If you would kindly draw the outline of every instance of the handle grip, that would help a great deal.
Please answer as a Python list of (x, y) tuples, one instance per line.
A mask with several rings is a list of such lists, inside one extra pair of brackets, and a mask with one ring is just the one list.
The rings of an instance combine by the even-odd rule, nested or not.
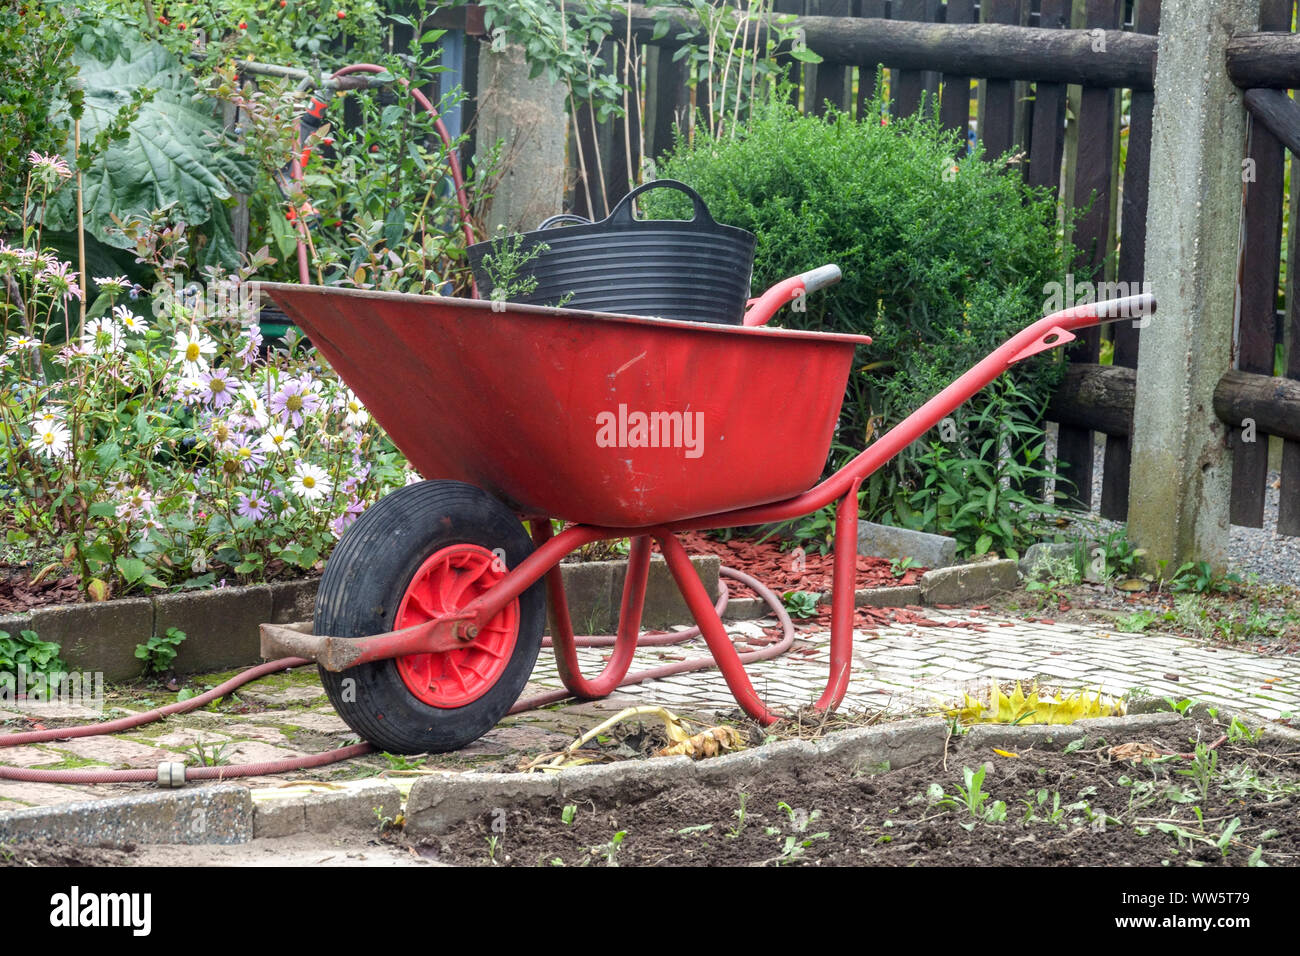
[(842, 277), (841, 269), (836, 264), (828, 264), (784, 280), (772, 286), (756, 299), (752, 300), (743, 320), (744, 326), (757, 326), (765, 324), (785, 305), (810, 292), (814, 292), (840, 281)]

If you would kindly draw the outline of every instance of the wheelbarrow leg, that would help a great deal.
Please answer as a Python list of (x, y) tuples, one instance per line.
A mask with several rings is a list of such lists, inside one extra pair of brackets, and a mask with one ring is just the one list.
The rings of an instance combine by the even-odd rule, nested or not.
[(835, 549), (833, 570), (830, 657), (830, 672), (826, 689), (814, 706), (819, 711), (833, 711), (838, 707), (846, 693), (850, 678), (858, 546), (858, 491), (861, 483), (861, 479), (853, 482), (846, 495), (837, 504), (834, 545)]
[[(552, 639), (559, 676), (567, 689), (576, 696), (588, 699), (602, 698), (613, 692), (627, 674), (634, 656), (639, 634), (650, 561), (650, 537), (640, 536), (632, 541), (624, 589), (618, 631), (610, 659), (599, 675), (589, 680), (582, 675), (577, 655), (573, 628), (563, 584), (561, 569), (558, 564), (547, 573), (546, 580), (552, 615)], [(539, 546), (551, 537), (549, 520), (532, 521), (534, 542)]]
[(671, 573), (714, 658), (737, 702), (753, 719), (764, 725), (772, 724), (779, 719), (756, 694), (736, 650), (727, 634), (708, 594), (683, 547), (673, 534), (665, 533), (656, 537)]

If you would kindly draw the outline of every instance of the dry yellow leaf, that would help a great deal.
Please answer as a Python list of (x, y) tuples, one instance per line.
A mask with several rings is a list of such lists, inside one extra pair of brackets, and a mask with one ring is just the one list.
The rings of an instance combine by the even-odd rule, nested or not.
[(1005, 751), (997, 748), (993, 748), (994, 753), (1000, 756), (1008, 758), (1020, 758), (1017, 753)]

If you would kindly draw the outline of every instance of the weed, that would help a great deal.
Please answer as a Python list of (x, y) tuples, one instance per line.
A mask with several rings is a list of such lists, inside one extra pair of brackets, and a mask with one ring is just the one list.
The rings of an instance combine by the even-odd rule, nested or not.
[(194, 758), (196, 765), (201, 767), (226, 765), (230, 762), (226, 755), (226, 750), (230, 746), (229, 742), (214, 742), (206, 743), (200, 738), (193, 746), (184, 752)]
[(1236, 585), (1244, 583), (1242, 578), (1234, 573), (1221, 576), (1215, 574), (1212, 567), (1208, 562), (1188, 562), (1179, 567), (1169, 579), (1169, 590), (1176, 592), (1193, 592), (1201, 594), (1211, 591), (1228, 592)]
[(496, 853), (500, 844), (499, 835), (492, 834), (486, 837), (485, 841), (487, 845), (489, 862), (495, 864), (496, 860)]
[(901, 578), (909, 570), (918, 566), (915, 560), (910, 556), (902, 559), (896, 558), (891, 560), (890, 570), (892, 575), (896, 578)]
[(1243, 743), (1253, 745), (1259, 742), (1264, 730), (1262, 725), (1253, 731), (1235, 716), (1231, 721), (1226, 733), (1229, 743)]
[(592, 857), (604, 857), (605, 866), (618, 867), (618, 856), (621, 846), (627, 835), (625, 830), (616, 831), (608, 843), (588, 848)]
[(146, 662), (147, 673), (158, 675), (169, 671), (177, 655), (179, 646), (186, 638), (186, 633), (175, 627), (169, 627), (164, 635), (152, 635), (145, 644), (137, 644), (134, 656)]
[(817, 593), (802, 591), (791, 591), (782, 594), (782, 602), (792, 616), (803, 619), (810, 618), (816, 616), (819, 597)]
[(780, 854), (775, 860), (778, 866), (798, 859), (816, 841), (830, 838), (829, 832), (807, 833), (808, 828), (821, 816), (821, 810), (814, 810), (810, 813), (798, 808), (794, 808), (784, 802), (779, 802), (777, 807), (786, 813), (789, 823), (796, 832), (789, 834), (783, 834), (779, 828), (769, 826), (766, 831), (770, 835), (783, 835), (783, 841)]
[(561, 818), (564, 825), (572, 825), (576, 815), (577, 809), (577, 805), (565, 805), (562, 810)]
[[(1052, 805), (1045, 816), (1039, 816), (1037, 811), (1040, 807), (1046, 809), (1046, 803), (1048, 796), (1048, 789), (1041, 788), (1037, 791), (1036, 800), (1030, 799), (1020, 801), (1027, 807), (1022, 822), (1028, 823), (1041, 821), (1061, 825), (1065, 812), (1061, 804), (1061, 799), (1059, 791), (1052, 791)], [(1030, 791), (1031, 798), (1035, 792)]]
[(1130, 633), (1142, 633), (1162, 616), (1159, 611), (1143, 610), (1129, 614), (1115, 621), (1115, 625), (1118, 630)]
[(1218, 755), (1216, 750), (1212, 750), (1204, 744), (1197, 743), (1193, 758), (1187, 768), (1176, 770), (1176, 773), (1190, 778), (1200, 796), (1200, 802), (1203, 806), (1208, 798), (1209, 789), (1218, 771), (1217, 766)]
[(422, 755), (414, 759), (402, 755), (383, 752), (380, 754), (388, 764), (390, 770), (399, 772), (415, 770), (421, 768), (428, 758)]
[(954, 808), (965, 808), (973, 820), (972, 824), (961, 824), (968, 829), (972, 828), (975, 822), (1002, 822), (1006, 817), (1006, 804), (999, 800), (987, 805), (989, 794), (981, 788), (988, 768), (982, 764), (977, 771), (967, 767), (962, 768), (964, 785), (958, 785), (958, 793), (954, 795), (945, 795), (937, 805)]
[(735, 826), (727, 832), (726, 836), (733, 839), (739, 837), (740, 833), (744, 830), (746, 823), (746, 810), (748, 794), (742, 791), (739, 795), (739, 806), (733, 813), (737, 820)]

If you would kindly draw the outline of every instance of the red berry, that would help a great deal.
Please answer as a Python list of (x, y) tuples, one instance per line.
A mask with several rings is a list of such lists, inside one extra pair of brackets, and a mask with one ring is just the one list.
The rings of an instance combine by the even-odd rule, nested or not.
[(178, 29), (182, 30), (182, 31), (187, 29), (186, 24), (182, 22), (178, 24)]
[(344, 19), (346, 15), (344, 11), (338, 10), (336, 15), (339, 20)]
[(243, 30), (247, 30), (247, 22), (241, 21), (238, 26), (238, 29)]
[(160, 15), (157, 19), (159, 23), (164, 25), (168, 25), (170, 21), (169, 21), (167, 17)]
[(371, 145), (370, 150), (371, 153), (378, 153), (379, 149), (378, 145)]
[(279, 0), (279, 6), (284, 9), (287, 5), (287, 0)]

